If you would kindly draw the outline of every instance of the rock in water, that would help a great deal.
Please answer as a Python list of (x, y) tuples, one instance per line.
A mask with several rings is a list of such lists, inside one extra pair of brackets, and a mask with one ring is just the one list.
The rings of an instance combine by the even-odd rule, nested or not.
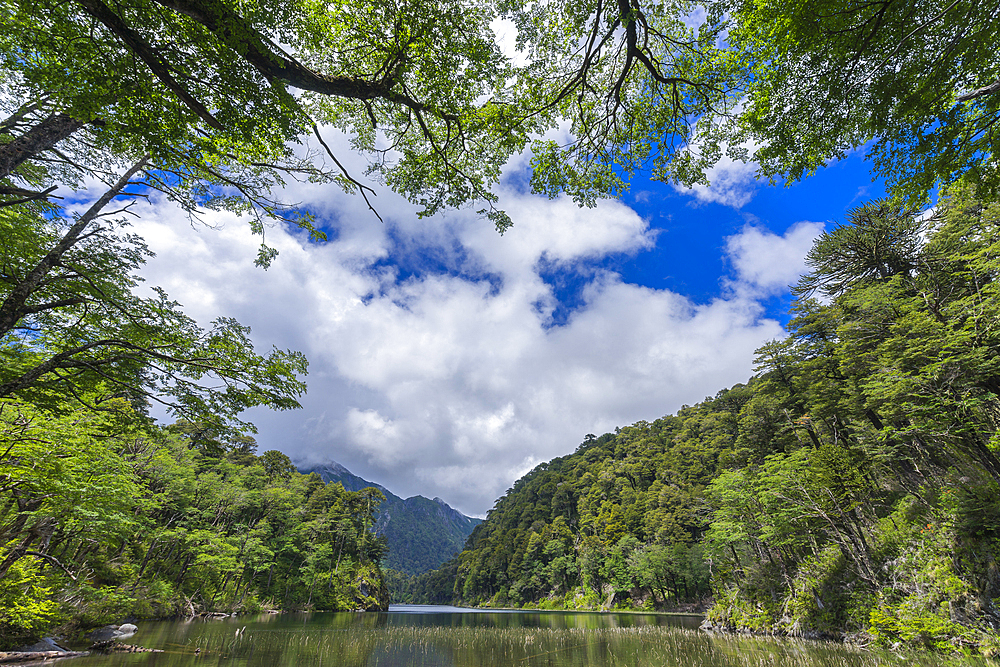
[(84, 636), (85, 638), (95, 643), (130, 637), (134, 635), (138, 629), (134, 624), (127, 623), (122, 625), (109, 625), (92, 631)]
[(16, 649), (16, 652), (25, 652), (29, 653), (42, 652), (49, 652), (54, 651), (62, 653), (67, 652), (69, 650), (58, 645), (53, 637), (47, 637), (30, 646), (26, 646)]
[(124, 638), (129, 637), (135, 634), (138, 629), (136, 625), (127, 623), (118, 627), (119, 634), (116, 638)]

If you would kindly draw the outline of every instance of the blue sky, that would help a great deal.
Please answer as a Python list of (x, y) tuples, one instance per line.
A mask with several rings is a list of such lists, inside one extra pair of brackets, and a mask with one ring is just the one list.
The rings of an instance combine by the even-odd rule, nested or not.
[[(325, 243), (311, 243), (299, 232), (275, 227), (266, 236), (281, 253), (267, 272), (253, 267), (257, 242), (243, 221), (227, 213), (206, 213), (213, 228), (192, 228), (171, 203), (154, 200), (136, 228), (157, 255), (146, 268), (147, 285), (161, 285), (200, 322), (228, 315), (251, 327), (256, 346), (301, 349), (310, 360), (309, 391), (300, 410), (280, 414), (259, 410), (250, 415), (259, 428), (259, 450), (280, 449), (302, 464), (335, 461), (401, 495), (438, 496), (467, 514), (482, 516), (513, 481), (542, 461), (572, 452), (586, 435), (671, 413), (752, 375), (754, 349), (783, 333), (789, 285), (803, 271), (803, 256), (825, 224), (843, 219), (847, 209), (883, 192), (857, 154), (788, 189), (755, 183), (750, 165), (723, 163), (710, 174), (711, 187), (686, 191), (637, 178), (623, 201), (602, 201), (594, 209), (581, 209), (567, 199), (550, 200), (523, 192), (525, 156), (508, 165), (498, 193), (515, 226), (501, 237), (471, 210), (450, 211), (419, 221), (414, 207), (383, 187), (374, 201), (386, 222), (380, 223), (360, 200), (329, 186), (291, 184), (284, 196), (312, 207), (331, 238)], [(344, 137), (329, 137), (355, 174), (364, 171), (363, 159), (351, 155)]]
[[(765, 228), (780, 236), (801, 220), (828, 223), (842, 220), (849, 209), (871, 199), (885, 195), (883, 183), (872, 181), (868, 164), (858, 152), (848, 159), (825, 169), (810, 178), (787, 187), (747, 182), (741, 192), (747, 203), (737, 206), (694, 198), (662, 183), (637, 182), (633, 189), (643, 195), (628, 197), (629, 205), (661, 231), (655, 248), (622, 263), (620, 270), (625, 280), (657, 288), (670, 289), (684, 294), (697, 301), (704, 301), (717, 296), (733, 269), (725, 254), (726, 238), (738, 233), (747, 225)], [(766, 301), (766, 315), (785, 322), (790, 295), (786, 292)]]

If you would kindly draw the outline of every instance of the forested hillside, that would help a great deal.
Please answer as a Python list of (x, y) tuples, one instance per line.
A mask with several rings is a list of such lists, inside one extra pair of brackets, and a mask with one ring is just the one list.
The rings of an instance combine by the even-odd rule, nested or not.
[(221, 610), (385, 608), (387, 597), (378, 566), (385, 544), (370, 532), (373, 514), (382, 496), (376, 489), (350, 493), (337, 484), (325, 485), (317, 475), (300, 476), (285, 455), (272, 450), (256, 457), (248, 446), (219, 450), (191, 436), (190, 425), (163, 429), (130, 427), (120, 422), (131, 411), (126, 402), (111, 400), (100, 415), (72, 409), (58, 415), (6, 398), (0, 404), (3, 488), (2, 540), (8, 546), (0, 563), (0, 642), (8, 646), (35, 636), (66, 620), (84, 626), (129, 617), (160, 617)]
[(499, 499), (457, 560), (398, 589), (414, 599), (496, 605), (605, 608), (615, 605), (663, 608), (713, 595), (709, 618), (720, 626), (807, 635), (848, 635), (860, 642), (909, 643), (946, 650), (996, 650), (1000, 572), (1000, 434), (1000, 205), (978, 199), (974, 187), (960, 184), (943, 193), (930, 218), (881, 200), (853, 210), (848, 222), (819, 237), (807, 259), (811, 271), (798, 283), (787, 337), (758, 349), (755, 378), (653, 423), (642, 422), (596, 438), (589, 436), (574, 454), (538, 466)]
[(339, 483), (348, 491), (360, 491), (368, 487), (377, 487), (385, 496), (375, 515), (373, 529), (376, 535), (385, 537), (387, 551), (382, 564), (388, 578), (394, 579), (398, 573), (404, 575), (416, 575), (438, 567), (461, 550), (473, 529), (481, 520), (463, 515), (438, 498), (432, 500), (418, 495), (403, 499), (385, 488), (358, 477), (339, 464), (334, 463), (301, 470), (305, 474), (315, 472), (327, 483)]
[(514, 484), (473, 532), (465, 550), (451, 566), (412, 581), (414, 599), (437, 602), (458, 601), (468, 604), (608, 608), (617, 605), (659, 608), (707, 598), (711, 591), (702, 538), (709, 517), (703, 491), (721, 465), (732, 461), (738, 426), (735, 415), (751, 393), (747, 387), (739, 386), (652, 423), (641, 422), (598, 437), (589, 434), (573, 454), (541, 464)]

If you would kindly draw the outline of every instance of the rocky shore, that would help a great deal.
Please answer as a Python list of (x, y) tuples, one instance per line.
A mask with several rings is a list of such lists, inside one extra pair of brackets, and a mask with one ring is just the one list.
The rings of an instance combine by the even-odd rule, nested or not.
[(92, 644), (86, 652), (67, 649), (56, 638), (47, 637), (34, 644), (21, 647), (11, 651), (0, 651), (0, 664), (26, 664), (49, 660), (87, 655), (92, 652), (114, 653), (161, 652), (162, 650), (124, 644), (121, 640), (134, 636), (139, 629), (136, 625), (128, 623), (120, 625), (107, 625), (89, 632), (83, 637)]

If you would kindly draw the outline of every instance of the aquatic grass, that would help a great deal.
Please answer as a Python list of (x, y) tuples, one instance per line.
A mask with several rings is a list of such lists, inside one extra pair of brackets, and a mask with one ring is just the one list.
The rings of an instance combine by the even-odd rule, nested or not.
[[(580, 627), (517, 627), (517, 618), (504, 619), (504, 625), (463, 625), (469, 618), (427, 619), (390, 620), (384, 615), (330, 615), (299, 619), (287, 617), (276, 622), (256, 623), (243, 619), (229, 623), (164, 624), (159, 646), (154, 632), (143, 638), (146, 645), (169, 649), (168, 654), (131, 654), (81, 659), (80, 667), (119, 665), (144, 665), (165, 667), (222, 665), (236, 667), (444, 667), (622, 667), (896, 667), (903, 664), (926, 667), (990, 665), (986, 660), (965, 658), (950, 660), (929, 654), (910, 656), (870, 652), (844, 645), (812, 641), (761, 637), (718, 635), (652, 624), (627, 625), (629, 619), (602, 618), (609, 625), (594, 628), (593, 618)], [(479, 617), (481, 623), (496, 621)]]

